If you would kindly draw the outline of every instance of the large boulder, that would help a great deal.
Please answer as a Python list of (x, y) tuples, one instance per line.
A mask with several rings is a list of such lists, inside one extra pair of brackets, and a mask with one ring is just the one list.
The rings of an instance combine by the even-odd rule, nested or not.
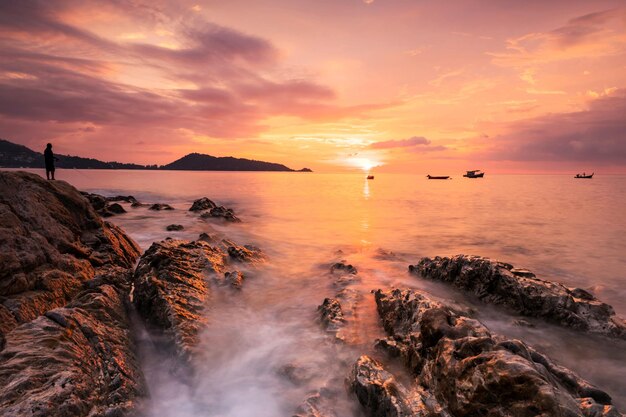
[(102, 220), (85, 197), (70, 185), (62, 181), (47, 181), (36, 175), (23, 172), (0, 172), (0, 317), (4, 318), (0, 325), (0, 332), (5, 333), (18, 325), (32, 320), (49, 310), (66, 304), (82, 289), (82, 283), (93, 278), (98, 272), (112, 267), (131, 268), (139, 254), (139, 246), (115, 226)]
[(136, 399), (145, 395), (145, 386), (137, 358), (134, 352), (129, 320), (125, 308), (126, 293), (111, 285), (104, 285), (83, 292), (65, 307), (54, 309), (28, 323), (21, 325), (8, 334), (6, 345), (0, 354), (0, 415), (16, 417), (22, 416), (35, 417), (61, 416), (65, 417), (118, 416), (134, 415), (137, 408)]
[(610, 396), (582, 379), (569, 370), (555, 364), (546, 357), (520, 341), (507, 339), (493, 334), (480, 322), (433, 299), (420, 291), (395, 289), (387, 291), (378, 290), (375, 295), (378, 310), (384, 327), (418, 385), (428, 392), (438, 402), (438, 406), (452, 416), (468, 416), (477, 415), (494, 417), (503, 416), (621, 416), (612, 405)]
[(446, 257), (424, 258), (416, 265), (409, 266), (409, 270), (426, 278), (448, 283), (465, 291), (471, 292), (478, 296), (483, 302), (503, 306), (509, 310), (522, 315), (541, 318), (550, 322), (575, 329), (622, 339), (626, 339), (626, 321), (615, 316), (613, 308), (597, 299), (590, 293), (580, 288), (569, 288), (559, 283), (538, 279), (531, 271), (515, 268), (509, 264), (496, 261), (487, 258), (475, 256), (459, 255), (451, 258)]
[(166, 344), (173, 347), (177, 355), (183, 359), (189, 359), (198, 343), (198, 333), (206, 323), (206, 317), (202, 314), (210, 298), (209, 273), (224, 275), (224, 263), (225, 253), (203, 241), (192, 242), (180, 240), (167, 239), (160, 242), (155, 242), (142, 256), (135, 272), (133, 301), (140, 315), (151, 327), (164, 335)]
[(126, 308), (130, 286), (131, 269), (139, 253), (138, 246), (116, 226), (102, 220), (87, 198), (64, 181), (46, 181), (37, 175), (21, 172), (0, 172), (0, 387), (0, 416), (66, 416), (70, 417), (123, 416), (136, 412), (136, 398), (144, 394), (144, 385), (136, 356)]

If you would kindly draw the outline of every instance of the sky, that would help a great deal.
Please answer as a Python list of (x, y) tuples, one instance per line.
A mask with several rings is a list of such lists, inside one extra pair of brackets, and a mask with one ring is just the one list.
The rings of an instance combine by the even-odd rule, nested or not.
[(0, 0), (0, 137), (41, 151), (51, 141), (57, 153), (136, 163), (165, 164), (192, 152), (257, 159), (325, 172), (348, 170), (443, 174), (456, 174), (473, 168), (498, 173), (591, 172), (626, 173), (626, 2), (597, 0), (482, 0), (435, 1), (421, 0), (108, 0)]

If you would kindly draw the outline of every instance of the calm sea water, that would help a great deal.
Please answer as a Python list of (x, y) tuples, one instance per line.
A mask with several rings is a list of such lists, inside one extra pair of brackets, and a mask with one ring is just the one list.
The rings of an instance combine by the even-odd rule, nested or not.
[[(407, 275), (407, 266), (423, 256), (449, 256), (462, 253), (487, 256), (530, 269), (540, 277), (588, 289), (626, 317), (626, 176), (600, 176), (585, 181), (562, 175), (488, 175), (483, 179), (426, 180), (423, 176), (379, 175), (371, 182), (361, 174), (250, 173), (57, 170), (57, 176), (82, 189), (107, 195), (132, 194), (141, 201), (169, 203), (177, 209), (171, 212), (153, 212), (140, 208), (112, 218), (144, 248), (167, 236), (194, 240), (201, 232), (228, 236), (237, 242), (258, 245), (268, 254), (270, 262), (261, 268), (247, 271), (249, 278), (240, 294), (220, 293), (206, 312), (211, 322), (201, 341), (204, 354), (196, 365), (196, 375), (189, 381), (173, 376), (166, 359), (147, 347), (143, 358), (153, 397), (151, 405), (153, 416), (288, 416), (309, 393), (323, 387), (341, 392), (332, 400), (339, 416), (360, 415), (343, 392), (343, 379), (351, 362), (361, 353), (373, 353), (372, 342), (382, 335), (370, 290), (394, 286), (422, 288), (440, 298), (477, 306), (479, 318), (493, 330), (508, 336), (521, 338), (610, 393), (622, 410), (626, 409), (626, 344), (575, 333), (537, 322), (534, 328), (514, 326), (514, 317), (484, 305), (448, 287)], [(337, 288), (327, 266), (342, 258), (358, 267), (360, 280), (351, 286), (362, 295), (350, 320), (350, 343), (337, 346), (316, 322), (316, 309), (325, 297), (335, 296)], [(234, 225), (202, 220), (187, 210), (193, 200), (205, 196), (234, 209), (244, 222)], [(165, 232), (166, 224), (184, 224), (184, 232)]]

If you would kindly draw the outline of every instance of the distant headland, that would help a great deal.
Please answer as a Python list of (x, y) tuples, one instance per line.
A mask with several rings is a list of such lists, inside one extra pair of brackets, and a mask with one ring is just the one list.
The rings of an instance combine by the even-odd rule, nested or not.
[[(308, 167), (300, 170), (295, 170), (281, 164), (233, 157), (218, 157), (197, 153), (191, 153), (175, 161), (164, 165), (145, 165), (130, 163), (106, 162), (91, 158), (75, 156), (55, 154), (58, 159), (56, 163), (56, 168), (77, 169), (125, 169), (148, 170), (183, 170), (206, 171), (263, 171), (286, 172), (313, 172)], [(0, 167), (9, 168), (43, 168), (43, 154), (32, 150), (25, 146), (13, 143), (0, 138)]]

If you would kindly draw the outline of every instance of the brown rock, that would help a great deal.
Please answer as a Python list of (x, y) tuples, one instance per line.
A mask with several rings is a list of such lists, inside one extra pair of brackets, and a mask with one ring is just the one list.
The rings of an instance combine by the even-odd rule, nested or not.
[(349, 390), (354, 393), (368, 415), (372, 417), (393, 417), (426, 416), (431, 415), (422, 398), (417, 392), (411, 392), (398, 382), (393, 375), (385, 370), (381, 363), (363, 354), (356, 362), (347, 380)]
[(405, 363), (417, 382), (435, 398), (441, 408), (452, 416), (484, 415), (494, 417), (503, 416), (586, 416), (582, 403), (594, 403), (593, 407), (605, 409), (610, 413), (616, 413), (609, 395), (593, 386), (570, 371), (553, 363), (549, 359), (518, 340), (509, 340), (491, 334), (482, 323), (429, 298), (426, 294), (418, 291), (397, 289), (388, 291), (378, 290), (375, 295), (378, 310), (385, 329), (396, 344)]
[(233, 209), (227, 208), (223, 206), (216, 206), (205, 212), (200, 217), (204, 219), (211, 218), (221, 218), (227, 221), (232, 222), (242, 222), (235, 214)]
[(6, 333), (17, 325), (31, 320), (51, 309), (65, 305), (82, 287), (82, 283), (93, 278), (100, 270), (114, 267), (131, 268), (139, 252), (138, 246), (117, 227), (102, 220), (85, 197), (70, 185), (62, 181), (47, 181), (36, 175), (22, 172), (0, 172), (0, 277), (1, 315), (11, 314), (14, 320), (6, 319), (0, 327), (0, 331)]
[(514, 268), (508, 264), (481, 257), (459, 255), (451, 258), (424, 258), (416, 265), (410, 265), (409, 270), (426, 278), (445, 282), (463, 290), (474, 293), (484, 302), (503, 306), (516, 313), (532, 317), (538, 317), (550, 322), (579, 330), (622, 339), (626, 339), (626, 321), (615, 316), (613, 308), (597, 299), (587, 291), (578, 288), (570, 289), (559, 283), (539, 279), (530, 271)]
[(124, 305), (124, 296), (114, 286), (104, 285), (94, 290), (83, 292), (64, 308), (58, 308), (16, 328), (8, 334), (5, 347), (0, 356), (0, 415), (15, 416), (47, 417), (52, 416), (82, 417), (102, 415), (111, 408), (117, 409), (122, 416), (133, 415), (137, 407), (137, 398), (145, 395), (145, 388), (138, 361), (133, 351), (133, 340), (130, 333), (130, 325)]
[(172, 239), (154, 243), (142, 256), (135, 272), (134, 279), (135, 288), (134, 295), (134, 303), (142, 318), (164, 334), (167, 342), (172, 345), (179, 356), (186, 359), (191, 356), (198, 341), (198, 332), (207, 322), (202, 313), (211, 295), (208, 283), (208, 273), (223, 274), (224, 270), (223, 260), (225, 255), (222, 251), (202, 241), (192, 242)]
[(194, 201), (191, 207), (190, 207), (189, 211), (201, 211), (211, 209), (217, 207), (217, 205), (211, 200), (206, 197), (204, 197)]

